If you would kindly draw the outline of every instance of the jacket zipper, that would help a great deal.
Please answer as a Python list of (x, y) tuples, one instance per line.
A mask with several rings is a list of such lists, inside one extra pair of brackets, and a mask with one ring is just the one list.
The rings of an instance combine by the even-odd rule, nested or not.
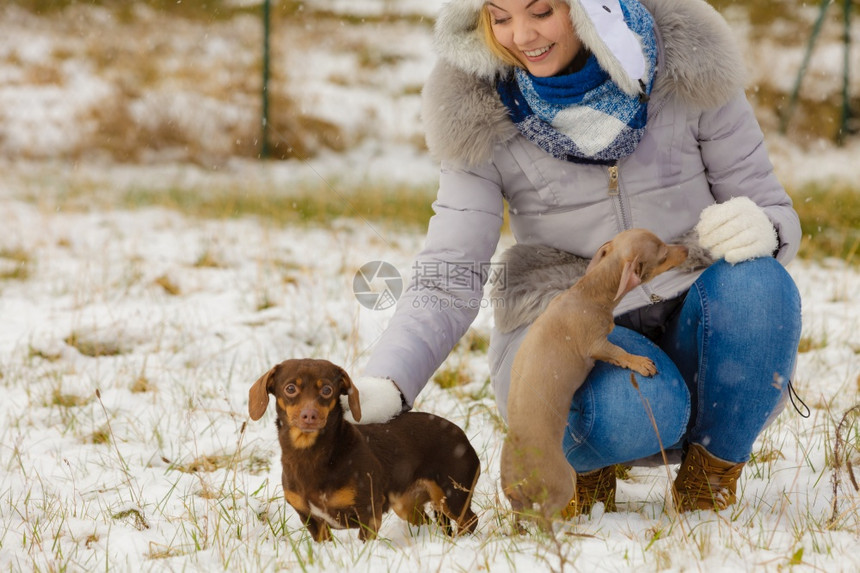
[[(627, 230), (631, 228), (625, 209), (623, 198), (621, 196), (619, 180), (619, 167), (617, 162), (608, 166), (609, 183), (608, 184), (608, 195), (615, 198), (618, 203), (619, 210), (621, 215), (623, 229)], [(640, 287), (648, 297), (652, 304), (660, 302), (664, 299), (655, 293), (646, 285), (641, 285)]]
[(608, 186), (608, 195), (616, 200), (619, 211), (621, 217), (622, 229), (626, 230), (630, 228), (630, 223), (629, 223), (623, 199), (620, 189), (619, 172), (619, 167), (617, 162), (607, 166), (609, 179)]
[(608, 167), (609, 177), (609, 196), (619, 196), (618, 171), (618, 167), (617, 163), (611, 165)]

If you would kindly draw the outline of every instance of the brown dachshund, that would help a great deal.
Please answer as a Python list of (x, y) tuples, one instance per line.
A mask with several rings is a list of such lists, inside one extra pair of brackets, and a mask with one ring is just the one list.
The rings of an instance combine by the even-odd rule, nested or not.
[(684, 262), (689, 252), (684, 246), (665, 244), (651, 232), (643, 229), (633, 229), (621, 233), (600, 248), (580, 280), (553, 299), (531, 326), (514, 358), (508, 402), (508, 434), (503, 446), (501, 460), (502, 487), (515, 512), (531, 511), (535, 503), (539, 505), (538, 522), (547, 528), (551, 519), (558, 517), (574, 495), (576, 475), (563, 454), (561, 445), (569, 407), (576, 391), (584, 382), (597, 359), (650, 376), (657, 372), (651, 359), (630, 354), (606, 340), (613, 327), (613, 310), (623, 296), (635, 287)]
[(278, 364), (256, 381), (249, 391), (249, 414), (254, 421), (260, 419), (266, 411), (270, 393), (275, 399), (277, 410), (276, 425), (282, 453), (282, 484), (286, 500), (295, 509), (316, 541), (331, 540), (331, 529), (358, 528), (362, 540), (376, 537), (384, 513), (391, 507), (399, 517), (418, 525), (430, 522), (424, 506), (429, 503), (434, 510), (436, 519), (449, 535), (453, 533), (450, 521), (457, 523), (457, 533), (474, 531), (478, 519), (469, 506), (480, 471), (479, 458), (463, 431), (456, 425), (440, 417), (425, 413), (407, 412), (384, 424), (353, 425), (344, 420), (340, 397), (346, 394), (353, 417), (359, 421), (361, 416), (358, 392), (343, 369), (325, 360), (293, 359)]

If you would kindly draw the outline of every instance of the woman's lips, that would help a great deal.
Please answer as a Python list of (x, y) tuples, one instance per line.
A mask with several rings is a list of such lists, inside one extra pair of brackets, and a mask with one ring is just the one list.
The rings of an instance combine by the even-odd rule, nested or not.
[(551, 44), (551, 45), (540, 48), (533, 50), (521, 50), (522, 54), (531, 62), (536, 62), (541, 60), (545, 58), (552, 50), (555, 46), (555, 44)]

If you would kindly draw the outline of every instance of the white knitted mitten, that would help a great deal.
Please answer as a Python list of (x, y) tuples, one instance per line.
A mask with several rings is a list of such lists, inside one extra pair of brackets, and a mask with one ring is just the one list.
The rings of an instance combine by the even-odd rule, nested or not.
[(385, 423), (401, 413), (403, 405), (401, 393), (393, 381), (385, 378), (362, 376), (353, 380), (353, 385), (358, 392), (361, 410), (361, 417), (359, 421), (355, 420), (350, 411), (346, 396), (340, 396), (344, 411), (344, 417), (349, 423), (358, 424)]
[(726, 261), (732, 264), (751, 259), (773, 255), (778, 245), (777, 234), (770, 220), (761, 208), (748, 197), (735, 197), (724, 203), (712, 205), (703, 210), (696, 228), (701, 246), (709, 250), (715, 259), (725, 258)]

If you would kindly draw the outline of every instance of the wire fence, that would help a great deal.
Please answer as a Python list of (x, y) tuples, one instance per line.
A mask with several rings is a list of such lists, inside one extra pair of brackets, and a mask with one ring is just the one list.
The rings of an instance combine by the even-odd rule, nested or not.
[[(842, 84), (840, 121), (836, 136), (836, 140), (839, 145), (843, 144), (847, 136), (860, 130), (860, 125), (853, 121), (851, 108), (850, 87), (850, 71), (852, 4), (852, 0), (843, 0), (842, 20), (843, 26), (842, 40), (843, 46)], [(827, 11), (833, 0), (821, 0), (818, 15), (812, 29), (800, 68), (791, 93), (788, 105), (781, 118), (780, 131), (786, 133), (789, 121), (794, 113), (797, 103), (803, 79), (808, 69), (813, 50), (821, 32)]]

